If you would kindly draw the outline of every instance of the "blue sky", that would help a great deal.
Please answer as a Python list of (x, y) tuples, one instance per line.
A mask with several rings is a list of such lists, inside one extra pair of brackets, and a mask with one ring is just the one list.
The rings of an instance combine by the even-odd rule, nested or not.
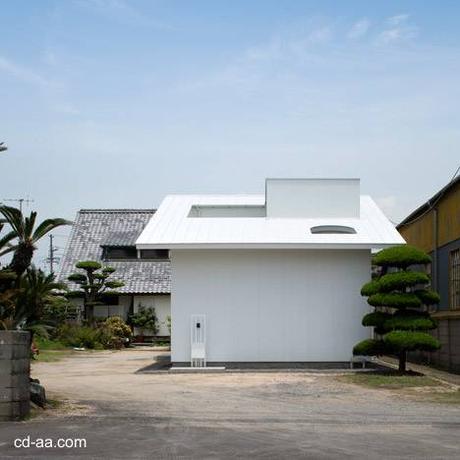
[(0, 15), (3, 30), (0, 39), (0, 140), (9, 143), (9, 151), (0, 155), (1, 178), (0, 199), (30, 195), (40, 215), (72, 218), (80, 207), (156, 207), (166, 193), (211, 192), (261, 192), (266, 176), (361, 177), (363, 193), (372, 194), (392, 220), (398, 221), (447, 182), (460, 164), (460, 87), (459, 2), (279, 1), (170, 1), (102, 0), (1, 2)]

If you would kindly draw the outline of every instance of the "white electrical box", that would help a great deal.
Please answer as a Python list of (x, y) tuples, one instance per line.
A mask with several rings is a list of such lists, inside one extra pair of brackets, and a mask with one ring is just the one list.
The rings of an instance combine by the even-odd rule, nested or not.
[(206, 367), (206, 315), (193, 314), (195, 315), (191, 315), (191, 367)]

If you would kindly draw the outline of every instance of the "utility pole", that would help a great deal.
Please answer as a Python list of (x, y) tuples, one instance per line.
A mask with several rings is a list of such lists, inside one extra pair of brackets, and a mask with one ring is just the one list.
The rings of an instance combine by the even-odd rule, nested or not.
[(57, 250), (60, 248), (55, 247), (53, 241), (53, 235), (49, 233), (49, 256), (47, 259), (48, 264), (49, 262), (50, 269), (50, 273), (54, 275), (54, 264), (59, 262), (59, 258), (55, 255)]
[(7, 201), (11, 202), (15, 202), (19, 203), (19, 208), (22, 213), (23, 208), (23, 204), (29, 204), (35, 201), (33, 199), (25, 198), (17, 198), (11, 199), (13, 198), (9, 198), (7, 199), (6, 199), (1, 200), (7, 202)]

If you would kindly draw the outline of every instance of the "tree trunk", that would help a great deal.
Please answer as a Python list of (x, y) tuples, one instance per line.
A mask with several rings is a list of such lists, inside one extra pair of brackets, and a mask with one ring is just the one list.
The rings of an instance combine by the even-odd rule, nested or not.
[(407, 352), (405, 351), (403, 351), (399, 353), (399, 372), (404, 373), (406, 372), (406, 366), (407, 356)]
[(33, 255), (34, 249), (33, 245), (21, 244), (15, 251), (11, 262), (9, 268), (15, 272), (17, 276), (16, 285), (19, 285), (20, 279), (22, 275), (29, 267), (31, 263)]

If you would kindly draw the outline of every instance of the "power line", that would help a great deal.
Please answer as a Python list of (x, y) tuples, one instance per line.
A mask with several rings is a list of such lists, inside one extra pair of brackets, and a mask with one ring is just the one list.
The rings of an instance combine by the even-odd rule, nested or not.
[(19, 208), (22, 213), (24, 203), (28, 205), (29, 204), (34, 202), (36, 200), (31, 199), (27, 197), (28, 198), (7, 198), (2, 200), (2, 201), (9, 202), (15, 202), (19, 203)]

